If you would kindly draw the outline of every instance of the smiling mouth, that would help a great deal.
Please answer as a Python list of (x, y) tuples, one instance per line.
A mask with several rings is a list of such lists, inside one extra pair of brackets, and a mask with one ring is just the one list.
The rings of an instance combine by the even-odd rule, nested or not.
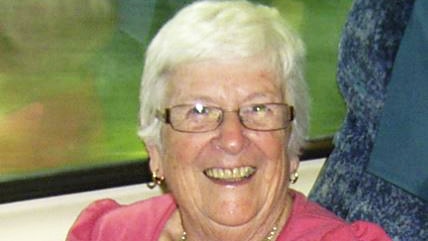
[(245, 167), (229, 168), (211, 168), (204, 170), (204, 173), (208, 178), (220, 181), (227, 182), (237, 182), (249, 178), (254, 174), (256, 170), (254, 167), (248, 166), (243, 166)]

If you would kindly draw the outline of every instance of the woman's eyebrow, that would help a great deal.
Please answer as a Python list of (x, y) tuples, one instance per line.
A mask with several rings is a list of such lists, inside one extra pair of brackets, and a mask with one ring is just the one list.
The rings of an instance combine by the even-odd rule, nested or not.
[(182, 98), (177, 98), (176, 103), (178, 102), (187, 103), (198, 103), (196, 102), (211, 103), (215, 101), (210, 97), (208, 96), (194, 95), (189, 95)]
[(244, 97), (244, 102), (247, 102), (253, 100), (260, 99), (265, 100), (265, 99), (269, 101), (276, 101), (278, 98), (277, 94), (276, 94), (272, 92), (256, 92), (251, 94), (245, 98)]

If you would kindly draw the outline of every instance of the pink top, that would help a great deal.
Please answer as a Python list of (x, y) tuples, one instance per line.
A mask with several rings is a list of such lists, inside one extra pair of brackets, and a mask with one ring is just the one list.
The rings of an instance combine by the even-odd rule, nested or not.
[[(177, 209), (172, 195), (166, 194), (129, 205), (121, 205), (110, 199), (98, 201), (92, 204), (82, 212), (68, 234), (67, 241), (157, 241), (163, 228), (171, 215)], [(286, 224), (281, 231), (276, 241), (335, 241), (339, 240), (354, 241), (389, 241), (391, 240), (380, 227), (375, 224), (367, 222), (359, 221), (352, 223), (348, 223), (344, 221), (330, 212), (313, 202), (308, 200), (304, 195), (298, 192), (291, 191), (294, 200), (291, 214)]]

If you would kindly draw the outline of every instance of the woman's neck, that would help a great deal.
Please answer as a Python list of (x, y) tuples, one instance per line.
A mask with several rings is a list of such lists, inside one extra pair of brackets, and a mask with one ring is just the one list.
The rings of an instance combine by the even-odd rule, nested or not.
[[(179, 241), (183, 236), (183, 232), (186, 231), (186, 239), (184, 240), (191, 241), (201, 240), (208, 241), (222, 241), (226, 240), (231, 241), (264, 241), (268, 236), (274, 236), (273, 241), (278, 236), (282, 228), (286, 223), (291, 211), (292, 203), (292, 199), (289, 194), (285, 194), (283, 201), (275, 203), (268, 213), (262, 214), (258, 217), (243, 225), (232, 227), (228, 227), (211, 222), (200, 222), (200, 220), (195, 220), (191, 217), (187, 218), (185, 210), (177, 209), (166, 225), (159, 240), (164, 241), (168, 240), (173, 241)], [(273, 231), (275, 226), (277, 231)], [(270, 235), (272, 231), (274, 234)]]

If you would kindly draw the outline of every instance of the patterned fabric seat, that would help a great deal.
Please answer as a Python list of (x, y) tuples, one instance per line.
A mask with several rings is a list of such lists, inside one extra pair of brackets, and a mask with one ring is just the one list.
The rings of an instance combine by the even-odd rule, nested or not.
[(426, 201), (379, 177), (370, 173), (367, 169), (376, 137), (385, 101), (388, 84), (390, 80), (395, 58), (403, 35), (414, 5), (415, 0), (356, 0), (353, 5), (344, 28), (340, 45), (339, 61), (337, 75), (339, 87), (347, 105), (348, 111), (342, 127), (335, 137), (335, 148), (327, 160), (313, 188), (310, 193), (309, 197), (345, 219), (350, 221), (359, 219), (372, 221), (381, 225), (390, 235), (395, 240), (405, 241), (420, 240), (428, 240), (428, 209)]

